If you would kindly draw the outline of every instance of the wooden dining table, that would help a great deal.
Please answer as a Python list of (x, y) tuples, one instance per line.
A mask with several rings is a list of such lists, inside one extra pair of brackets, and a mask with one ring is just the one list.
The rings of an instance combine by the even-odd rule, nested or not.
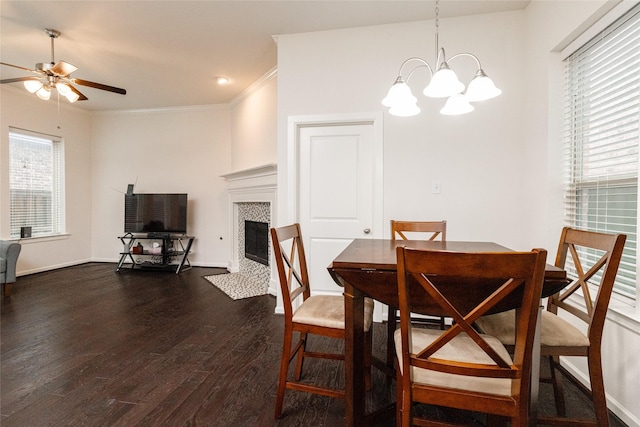
[[(507, 252), (513, 250), (492, 242), (438, 241), (373, 239), (355, 239), (336, 257), (328, 268), (329, 273), (336, 283), (344, 288), (345, 316), (345, 426), (366, 426), (375, 424), (372, 419), (379, 415), (375, 412), (365, 415), (364, 342), (364, 296), (369, 297), (388, 305), (390, 310), (398, 307), (396, 247), (403, 246), (420, 249), (462, 252)], [(547, 263), (543, 293), (543, 298), (556, 293), (568, 284), (566, 271)], [(537, 401), (538, 371), (539, 363), (534, 363), (535, 372), (532, 373), (532, 391), (531, 416), (535, 419)], [(427, 313), (420, 310), (420, 301), (412, 301), (412, 310), (426, 314), (440, 315), (440, 313)], [(507, 310), (514, 307), (502, 306), (495, 310)], [(377, 361), (376, 366), (385, 365), (381, 362)], [(539, 354), (533, 356), (539, 360)]]

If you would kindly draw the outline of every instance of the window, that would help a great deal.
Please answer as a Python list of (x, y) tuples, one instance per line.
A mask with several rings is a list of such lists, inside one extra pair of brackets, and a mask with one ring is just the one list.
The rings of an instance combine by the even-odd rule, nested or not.
[[(640, 120), (640, 6), (636, 6), (566, 59), (565, 150), (565, 219), (569, 226), (596, 231), (627, 234), (625, 249), (618, 274), (614, 292), (637, 299), (636, 272), (638, 185), (638, 155)], [(591, 258), (595, 259), (599, 254), (593, 253)]]
[(56, 235), (64, 232), (63, 156), (63, 145), (60, 138), (11, 128), (9, 134), (9, 164), (10, 206), (10, 230), (12, 239), (21, 237), (21, 227), (31, 227), (31, 237)]

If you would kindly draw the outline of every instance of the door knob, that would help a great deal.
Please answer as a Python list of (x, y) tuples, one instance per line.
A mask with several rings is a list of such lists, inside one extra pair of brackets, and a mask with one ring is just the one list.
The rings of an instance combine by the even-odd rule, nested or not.
[(363, 230), (365, 234), (369, 234), (371, 230), (368, 228), (366, 228)]

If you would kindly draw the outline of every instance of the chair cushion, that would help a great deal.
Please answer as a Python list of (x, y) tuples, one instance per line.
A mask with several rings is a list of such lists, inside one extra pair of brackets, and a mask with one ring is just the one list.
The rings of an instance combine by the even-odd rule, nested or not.
[[(511, 380), (457, 375), (433, 371), (420, 368), (412, 367), (412, 382), (448, 388), (473, 391), (507, 396), (511, 396)], [(456, 361), (490, 364), (494, 364), (493, 360), (465, 333), (462, 333), (434, 354), (434, 357)], [(412, 353), (417, 353), (435, 340), (443, 331), (423, 328), (412, 328)], [(512, 363), (511, 358), (508, 352), (498, 339), (487, 335), (482, 335), (492, 348), (507, 362)], [(397, 356), (400, 361), (402, 357), (401, 348), (401, 332), (399, 328), (394, 335)]]
[[(578, 347), (589, 346), (589, 340), (587, 336), (570, 323), (549, 311), (543, 310), (541, 320), (541, 345), (549, 347), (564, 346)], [(515, 345), (515, 310), (505, 312), (486, 316), (484, 316), (475, 322), (483, 332), (496, 337), (506, 345)]]
[[(293, 322), (310, 325), (340, 329), (345, 329), (344, 297), (335, 295), (315, 295), (306, 299), (293, 314)], [(374, 304), (372, 299), (364, 298), (364, 330), (369, 332), (372, 322)]]

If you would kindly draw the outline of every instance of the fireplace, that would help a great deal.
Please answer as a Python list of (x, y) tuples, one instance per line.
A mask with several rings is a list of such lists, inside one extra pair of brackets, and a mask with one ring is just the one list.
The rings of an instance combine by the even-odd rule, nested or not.
[(269, 246), (268, 231), (269, 227), (268, 223), (255, 221), (245, 220), (244, 224), (245, 228), (245, 251), (244, 256), (249, 259), (267, 266), (269, 265)]
[[(227, 270), (233, 275), (237, 274), (263, 284), (268, 287), (268, 292), (276, 296), (279, 285), (275, 263), (269, 261), (271, 254), (269, 236), (269, 228), (275, 223), (276, 209), (277, 168), (274, 164), (270, 164), (254, 168), (222, 175), (224, 179), (228, 181), (230, 230), (229, 237), (229, 262)], [(250, 241), (255, 237), (251, 224), (247, 228), (247, 223), (262, 223), (260, 232), (266, 240), (266, 246), (260, 243), (261, 250), (257, 254), (258, 250), (249, 249), (249, 254), (256, 256), (259, 260), (247, 255), (246, 246), (254, 245)]]

